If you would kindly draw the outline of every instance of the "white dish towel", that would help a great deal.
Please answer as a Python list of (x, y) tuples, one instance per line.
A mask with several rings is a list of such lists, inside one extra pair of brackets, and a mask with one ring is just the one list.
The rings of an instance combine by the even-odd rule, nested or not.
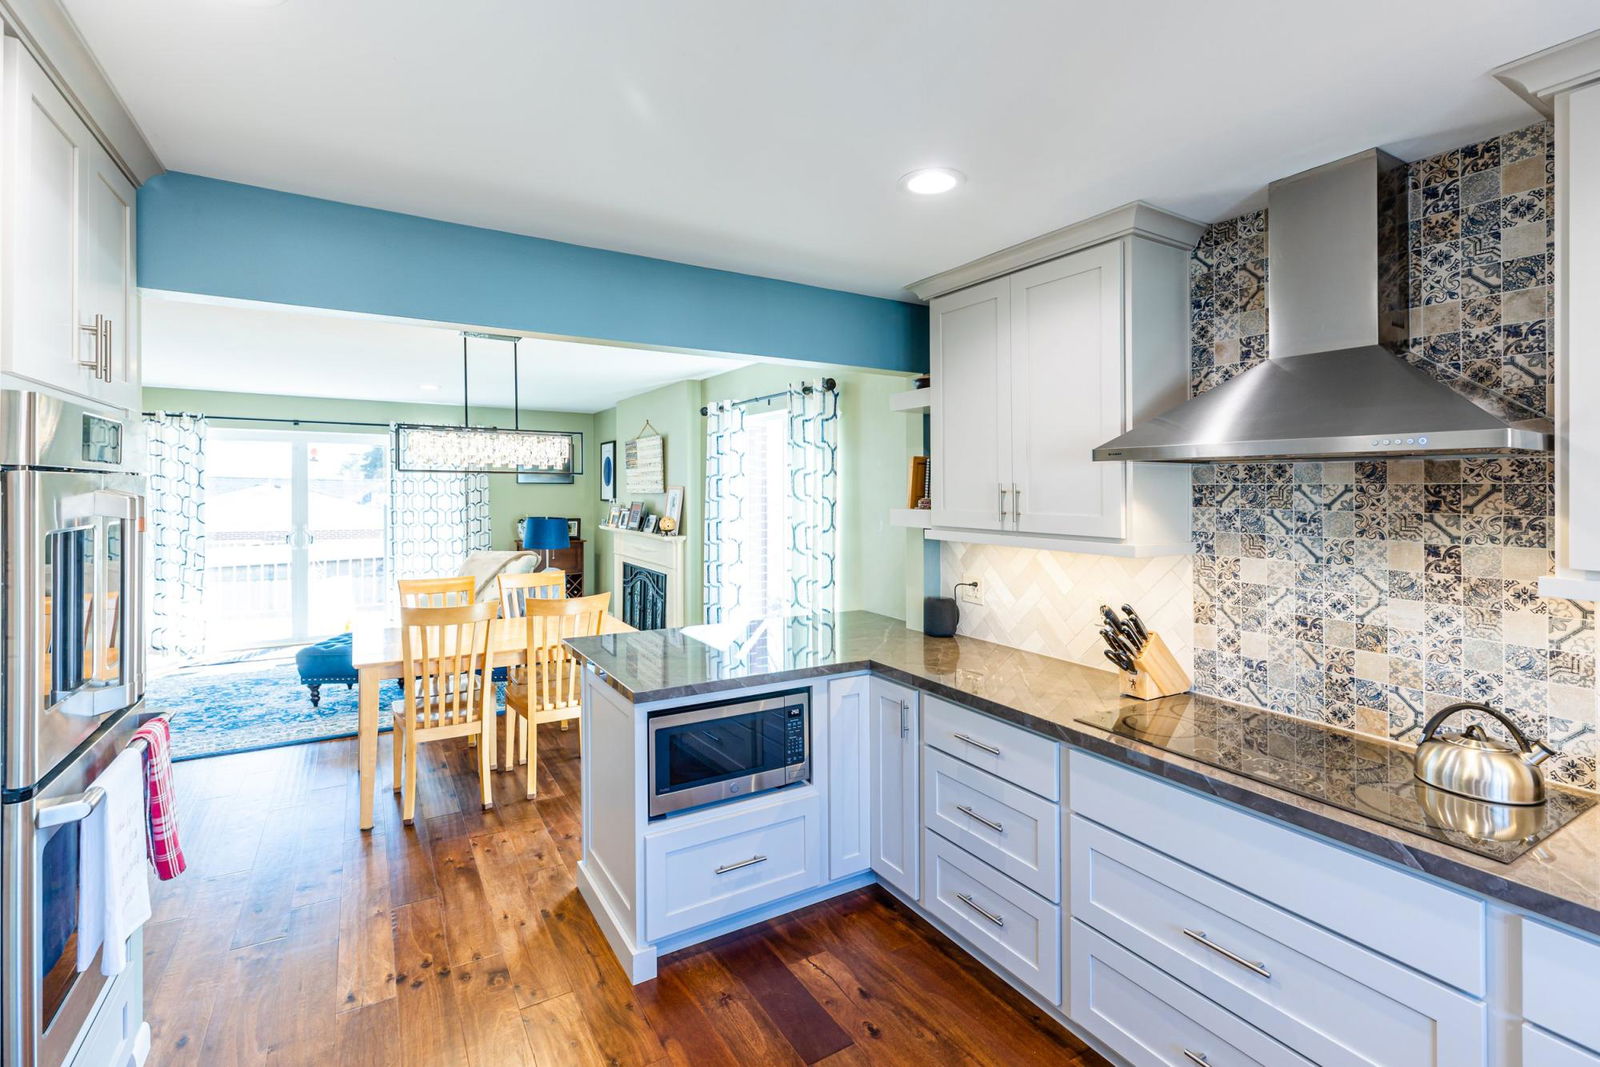
[(128, 938), (152, 916), (147, 873), (145, 775), (141, 753), (125, 748), (93, 783), (105, 792), (105, 800), (83, 821), (80, 840), (80, 884), (77, 949), (77, 969), (84, 972), (103, 943), (102, 974), (117, 975), (128, 965)]

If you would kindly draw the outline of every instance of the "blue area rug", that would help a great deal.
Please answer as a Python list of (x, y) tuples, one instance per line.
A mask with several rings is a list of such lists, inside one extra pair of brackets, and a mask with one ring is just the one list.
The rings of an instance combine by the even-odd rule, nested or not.
[[(273, 649), (227, 662), (189, 666), (148, 681), (146, 699), (148, 710), (170, 713), (174, 758), (182, 760), (356, 735), (358, 724), (358, 691), (339, 685), (323, 685), (320, 708), (312, 708), (308, 688), (299, 682), (292, 649)], [(380, 723), (382, 731), (390, 729), (389, 703), (401, 697), (399, 682), (393, 680), (382, 685)]]

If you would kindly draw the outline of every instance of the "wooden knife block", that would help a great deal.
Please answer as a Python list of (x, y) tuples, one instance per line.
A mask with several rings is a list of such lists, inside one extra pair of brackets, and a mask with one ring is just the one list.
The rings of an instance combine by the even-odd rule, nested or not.
[(1191, 686), (1191, 680), (1157, 632), (1151, 632), (1145, 645), (1134, 657), (1135, 672), (1122, 672), (1122, 693), (1142, 700), (1148, 700), (1187, 692)]

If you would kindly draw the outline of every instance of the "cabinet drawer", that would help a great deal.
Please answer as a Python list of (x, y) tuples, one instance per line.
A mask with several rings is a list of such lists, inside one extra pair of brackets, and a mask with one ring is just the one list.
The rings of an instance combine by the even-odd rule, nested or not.
[(924, 737), (927, 744), (951, 754), (964, 761), (1051, 800), (1059, 800), (1059, 744), (1053, 740), (935, 697), (927, 696), (924, 700), (923, 721)]
[(945, 840), (930, 832), (924, 835), (924, 906), (933, 914), (961, 933), (999, 965), (1053, 1003), (1060, 1003), (1060, 982), (1061, 909)]
[(1071, 929), (1071, 999), (1069, 1016), (1101, 1041), (1139, 1067), (1156, 1064), (1179, 1067), (1314, 1067), (1310, 1062), (1076, 920)]
[(1523, 1017), (1543, 1028), (1583, 1046), (1600, 1050), (1600, 945), (1587, 939), (1532, 920), (1523, 920), (1522, 928)]
[(1483, 996), (1485, 982), (1485, 901), (1345, 850), (1218, 801), (1206, 799), (1149, 776), (1076, 751), (1070, 756), (1071, 810), (1472, 995)]
[(1071, 824), (1072, 915), (1316, 1063), (1336, 1067), (1466, 1067), (1485, 1063), (1485, 1007), (1479, 1002), (1076, 815)]
[(651, 832), (645, 836), (645, 877), (647, 936), (655, 940), (729, 916), (822, 884), (824, 867), (819, 796), (812, 790), (802, 797), (782, 801), (748, 802), (707, 821)]
[(923, 809), (927, 827), (1055, 903), (1060, 901), (1060, 809), (1057, 803), (1049, 801), (935, 750), (927, 752), (923, 776)]
[(1522, 1067), (1600, 1067), (1600, 1056), (1591, 1053), (1525, 1022), (1521, 1028)]

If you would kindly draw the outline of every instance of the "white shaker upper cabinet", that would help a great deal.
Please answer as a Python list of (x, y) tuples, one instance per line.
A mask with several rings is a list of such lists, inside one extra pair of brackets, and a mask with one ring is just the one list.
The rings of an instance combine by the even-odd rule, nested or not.
[(1011, 323), (1011, 286), (1004, 277), (934, 301), (930, 311), (930, 360), (933, 394), (931, 407), (934, 457), (931, 473), (934, 525), (995, 530), (1009, 527), (1011, 440), (1009, 417), (1011, 401), (1007, 386)]
[(1011, 275), (1011, 345), (1010, 372), (1013, 529), (1019, 532), (1120, 539), (1125, 535), (1126, 470), (1121, 463), (1094, 463), (1088, 459), (1093, 447), (1120, 434), (1123, 386), (1122, 245), (1115, 242)]
[(1189, 551), (1189, 473), (1182, 465), (1095, 463), (1092, 448), (1187, 399), (1189, 361), (1187, 259), (1202, 227), (1137, 203), (911, 286), (919, 296), (930, 297), (932, 524), (928, 537), (1126, 556), (1181, 554)]
[(131, 412), (139, 411), (141, 382), (135, 277), (135, 189), (99, 143), (91, 143), (86, 157), (84, 206), (82, 227), (82, 254), (78, 273), (80, 316), (86, 328), (98, 328), (100, 349), (98, 373), (91, 372), (90, 395), (111, 406)]
[(40, 385), (128, 411), (139, 410), (140, 377), (135, 272), (135, 189), (68, 102), (16, 39), (4, 39), (3, 120), (0, 124), (0, 154), (4, 157), (0, 259), (0, 321), (0, 364), (6, 373)]
[(86, 396), (97, 360), (96, 337), (78, 329), (77, 279), (86, 156), (93, 141), (88, 129), (16, 38), (4, 39), (3, 180), (3, 241), (0, 245), (0, 273), (3, 277), (3, 364), (5, 371), (42, 384)]

